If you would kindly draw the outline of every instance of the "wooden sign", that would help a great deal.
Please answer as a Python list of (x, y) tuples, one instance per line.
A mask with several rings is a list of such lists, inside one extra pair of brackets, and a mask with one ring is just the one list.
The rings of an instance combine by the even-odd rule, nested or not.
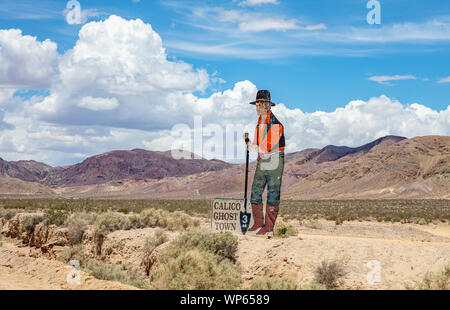
[[(211, 208), (211, 227), (213, 232), (230, 232), (236, 234), (243, 234), (242, 227), (241, 228), (242, 217), (241, 212), (245, 212), (244, 203), (244, 199), (216, 199), (212, 201)], [(251, 215), (251, 205), (248, 201), (247, 208), (247, 212)], [(252, 226), (254, 221), (251, 216), (249, 217), (250, 223), (248, 224), (248, 228)], [(256, 234), (257, 231), (251, 232), (247, 230), (246, 234)], [(245, 218), (242, 224), (245, 225)]]

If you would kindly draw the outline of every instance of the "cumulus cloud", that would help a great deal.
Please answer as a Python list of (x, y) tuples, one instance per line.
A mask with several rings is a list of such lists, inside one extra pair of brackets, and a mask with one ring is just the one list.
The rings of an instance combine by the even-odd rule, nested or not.
[(10, 29), (8, 30), (0, 30), (0, 86), (5, 87), (30, 87), (39, 88), (48, 87), (57, 74), (58, 62), (57, 44), (48, 39), (40, 43), (35, 37), (27, 35), (22, 35), (21, 29)]
[(427, 135), (450, 135), (450, 105), (446, 110), (436, 111), (419, 104), (403, 105), (399, 101), (393, 100), (383, 94), (382, 96), (372, 98), (367, 101), (359, 100), (351, 101), (344, 107), (331, 112), (318, 111), (313, 113), (305, 113), (298, 109), (289, 109), (282, 105), (275, 107), (274, 112), (280, 120), (285, 122), (287, 142), (287, 148), (292, 151), (309, 147), (322, 147), (329, 144), (353, 146), (358, 146), (383, 136), (390, 135), (396, 135), (408, 137)]
[(119, 103), (117, 99), (115, 98), (94, 98), (90, 96), (86, 96), (88, 97), (83, 97), (78, 104), (79, 107), (82, 107), (90, 110), (97, 111), (108, 110), (112, 110), (118, 107)]
[[(169, 61), (162, 45), (161, 37), (152, 29), (151, 25), (143, 23), (140, 19), (134, 20), (126, 20), (117, 16), (111, 16), (104, 21), (86, 23), (80, 31), (79, 38), (74, 47), (63, 55), (59, 65), (60, 81), (51, 87), (51, 94), (41, 102), (31, 107), (42, 120), (75, 125), (89, 124), (98, 120), (101, 125), (123, 128), (133, 127), (137, 129), (161, 129), (169, 127), (175, 121), (181, 121), (192, 108), (185, 102), (174, 101), (173, 97), (182, 99), (183, 93), (203, 92), (209, 84), (209, 74), (203, 69), (194, 69), (189, 63)], [(92, 98), (116, 98), (107, 102), (96, 99), (95, 105)]]
[[(210, 74), (187, 63), (168, 60), (159, 35), (148, 25), (139, 20), (126, 20), (114, 15), (104, 21), (87, 23), (80, 31), (79, 38), (74, 47), (61, 56), (55, 55), (58, 60), (57, 77), (51, 81), (50, 94), (35, 96), (25, 100), (13, 96), (17, 88), (0, 88), (0, 109), (4, 109), (4, 113), (0, 113), (0, 157), (10, 160), (31, 159), (42, 161), (52, 165), (62, 165), (78, 162), (88, 156), (117, 149), (145, 148), (155, 150), (169, 150), (178, 139), (186, 148), (207, 158), (220, 158), (232, 161), (243, 160), (243, 152), (231, 158), (223, 156), (230, 154), (228, 144), (224, 142), (213, 147), (214, 142), (225, 135), (227, 127), (236, 133), (237, 140), (231, 139), (231, 149), (243, 150), (242, 131), (248, 131), (252, 137), (257, 119), (255, 108), (247, 103), (255, 99), (257, 88), (255, 84), (247, 80), (236, 83), (232, 88), (206, 96), (202, 92), (208, 88), (210, 80), (220, 78), (216, 73)], [(450, 135), (450, 108), (439, 112), (419, 104), (405, 105), (386, 96), (381, 96), (366, 100), (354, 100), (332, 112), (319, 111), (308, 113), (279, 104), (272, 110), (285, 126), (288, 152), (331, 144), (357, 146), (388, 134), (408, 136), (435, 134)], [(204, 135), (199, 151), (192, 138), (200, 133)], [(186, 135), (179, 137), (171, 131), (178, 124)], [(38, 47), (45, 42), (34, 41)], [(193, 130), (196, 123), (201, 130)]]
[(412, 75), (394, 75), (392, 76), (373, 76), (369, 78), (367, 78), (371, 81), (378, 82), (376, 83), (383, 84), (389, 84), (388, 82), (392, 81), (405, 80), (416, 80), (416, 77)]

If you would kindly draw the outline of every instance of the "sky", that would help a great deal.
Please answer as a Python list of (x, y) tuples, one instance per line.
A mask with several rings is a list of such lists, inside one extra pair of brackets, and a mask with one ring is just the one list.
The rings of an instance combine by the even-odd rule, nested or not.
[(448, 1), (428, 0), (345, 0), (341, 1), (321, 0), (182, 0), (83, 0), (79, 1), (45, 0), (38, 1), (2, 0), (0, 7), (0, 157), (6, 160), (38, 160), (53, 166), (75, 164), (90, 156), (114, 150), (142, 149), (163, 151), (178, 148), (188, 149), (208, 159), (215, 158), (238, 163), (244, 160), (242, 134), (246, 130), (252, 136), (257, 119), (255, 108), (247, 103), (254, 100), (258, 89), (269, 89), (276, 104), (272, 111), (284, 125), (288, 152), (329, 145), (359, 146), (386, 135), (414, 136), (450, 134), (450, 5)]

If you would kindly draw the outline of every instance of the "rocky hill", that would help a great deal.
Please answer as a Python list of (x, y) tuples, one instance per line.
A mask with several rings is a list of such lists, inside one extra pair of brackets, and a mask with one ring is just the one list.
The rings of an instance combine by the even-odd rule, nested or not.
[[(287, 154), (283, 178), (282, 199), (362, 198), (450, 198), (450, 137), (434, 136), (418, 137), (410, 139), (393, 136), (387, 136), (359, 147), (327, 146), (321, 149), (308, 149), (298, 152)], [(44, 187), (62, 197), (83, 197), (127, 199), (132, 198), (146, 199), (152, 198), (203, 199), (218, 197), (243, 198), (245, 164), (231, 164), (216, 160), (205, 160), (188, 152), (187, 159), (173, 159), (170, 152), (155, 152), (136, 149), (131, 151), (114, 151), (90, 157), (81, 163), (70, 166), (53, 168), (44, 164), (31, 161), (27, 162), (2, 162), (2, 174), (10, 179), (21, 178), (21, 186), (30, 181), (43, 184), (39, 190), (42, 194)], [(249, 172), (249, 193), (256, 163), (252, 161)]]

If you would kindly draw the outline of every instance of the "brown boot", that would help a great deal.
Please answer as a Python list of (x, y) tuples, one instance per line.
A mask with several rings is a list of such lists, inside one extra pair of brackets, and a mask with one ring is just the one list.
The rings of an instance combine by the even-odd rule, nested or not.
[(279, 205), (269, 205), (269, 203), (266, 207), (266, 211), (265, 224), (257, 234), (258, 235), (263, 235), (267, 233), (273, 233), (273, 230), (278, 213), (279, 209)]
[(254, 231), (258, 229), (264, 225), (263, 206), (263, 204), (261, 203), (259, 204), (252, 204), (252, 212), (254, 220), (254, 223), (252, 227), (247, 230), (249, 231)]

